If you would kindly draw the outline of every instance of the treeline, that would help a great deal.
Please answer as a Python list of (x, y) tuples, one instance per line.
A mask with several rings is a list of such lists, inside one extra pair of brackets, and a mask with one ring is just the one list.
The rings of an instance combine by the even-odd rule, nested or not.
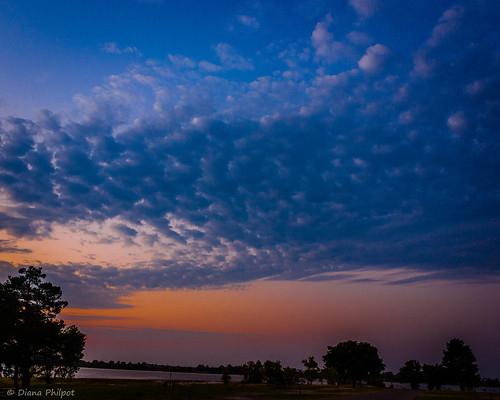
[(211, 366), (200, 364), (196, 367), (190, 366), (180, 366), (160, 364), (141, 362), (107, 361), (96, 360), (90, 361), (81, 360), (78, 367), (112, 369), (135, 370), (160, 371), (171, 372), (196, 373), (204, 373), (219, 374), (228, 373), (232, 375), (244, 375), (244, 365), (235, 366), (228, 364), (230, 365)]
[(222, 374), (223, 383), (229, 383), (232, 375), (243, 375), (243, 383), (286, 385), (319, 382), (334, 385), (343, 385), (348, 384), (354, 386), (365, 384), (384, 387), (387, 382), (409, 383), (413, 389), (418, 389), (424, 382), (429, 390), (440, 390), (444, 384), (456, 384), (463, 390), (469, 390), (476, 386), (500, 386), (499, 379), (480, 379), (475, 357), (470, 347), (461, 340), (454, 338), (447, 343), (443, 352), (442, 362), (438, 364), (422, 364), (416, 360), (409, 360), (400, 368), (398, 373), (384, 372), (385, 366), (376, 347), (368, 343), (349, 340), (328, 348), (326, 353), (322, 358), (322, 367), (312, 356), (302, 360), (303, 370), (282, 365), (280, 361), (250, 361), (242, 365), (210, 366), (201, 364), (195, 367), (176, 366), (145, 363), (135, 363), (119, 361), (84, 361), (80, 363), (81, 367), (119, 369)]

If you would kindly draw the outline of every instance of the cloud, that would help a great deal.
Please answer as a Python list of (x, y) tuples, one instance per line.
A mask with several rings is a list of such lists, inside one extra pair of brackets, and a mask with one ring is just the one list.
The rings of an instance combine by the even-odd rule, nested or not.
[(254, 67), (250, 60), (236, 53), (232, 46), (226, 43), (220, 43), (215, 46), (215, 51), (218, 58), (222, 66), (227, 69), (233, 69), (245, 71), (246, 70), (252, 70)]
[(366, 45), (373, 41), (372, 40), (370, 36), (365, 33), (357, 31), (352, 31), (348, 33), (347, 37), (350, 42), (356, 45)]
[(223, 68), (220, 66), (204, 60), (198, 63), (200, 69), (207, 72), (218, 72), (222, 70)]
[(438, 24), (434, 28), (430, 37), (427, 42), (427, 45), (431, 47), (435, 47), (442, 43), (445, 38), (454, 31), (456, 30), (464, 13), (464, 8), (458, 4), (447, 9), (440, 18)]
[(103, 44), (102, 49), (105, 52), (109, 54), (122, 55), (127, 55), (125, 54), (140, 56), (142, 55), (140, 51), (137, 47), (133, 46), (119, 47), (117, 43), (115, 42), (107, 42)]
[(436, 65), (435, 60), (430, 60), (427, 55), (425, 51), (418, 51), (415, 55), (413, 59), (413, 67), (412, 74), (415, 76), (425, 78), (429, 77), (432, 73)]
[(344, 54), (346, 50), (345, 46), (342, 42), (334, 40), (334, 36), (329, 30), (333, 21), (332, 15), (328, 14), (323, 21), (317, 23), (312, 33), (311, 38), (312, 45), (315, 50), (315, 56), (317, 60), (323, 60), (327, 62), (335, 62)]
[(29, 249), (25, 248), (20, 248), (15, 244), (15, 240), (0, 239), (0, 254), (7, 253), (9, 253), (24, 254), (33, 252)]
[(368, 18), (372, 16), (376, 11), (378, 6), (376, 0), (349, 0), (349, 4), (361, 18)]
[(367, 49), (365, 53), (358, 62), (359, 68), (365, 72), (370, 73), (377, 73), (381, 71), (389, 57), (391, 53), (389, 48), (383, 45), (379, 44), (375, 44)]
[(448, 117), (447, 122), (447, 124), (449, 128), (453, 133), (458, 134), (462, 133), (466, 128), (467, 126), (467, 122), (463, 111), (457, 111)]
[(260, 27), (260, 24), (258, 20), (254, 17), (246, 15), (239, 15), (238, 17), (238, 21), (243, 25), (250, 28), (257, 29)]
[(195, 68), (196, 64), (193, 60), (188, 57), (181, 55), (174, 55), (170, 54), (169, 53), (168, 58), (173, 65), (179, 68), (185, 68), (190, 69)]

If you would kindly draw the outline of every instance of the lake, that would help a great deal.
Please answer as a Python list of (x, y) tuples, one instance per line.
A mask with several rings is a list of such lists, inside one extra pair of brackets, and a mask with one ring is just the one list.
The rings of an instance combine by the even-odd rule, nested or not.
[[(221, 382), (221, 374), (203, 373), (168, 372), (164, 371), (125, 370), (119, 369), (83, 368), (85, 367), (79, 369), (74, 378), (99, 379), (126, 379), (149, 380), (168, 380), (170, 379), (177, 380), (208, 382)], [(243, 379), (243, 375), (231, 375), (231, 382), (239, 382)]]

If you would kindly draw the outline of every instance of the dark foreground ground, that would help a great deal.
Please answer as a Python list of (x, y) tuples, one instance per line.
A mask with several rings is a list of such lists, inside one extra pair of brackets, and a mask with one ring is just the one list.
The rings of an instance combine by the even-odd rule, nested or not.
[[(284, 388), (279, 388), (266, 385), (232, 384), (227, 385), (202, 383), (177, 383), (171, 386), (158, 381), (74, 379), (57, 382), (49, 386), (35, 381), (29, 393), (21, 393), (20, 399), (52, 399), (111, 400), (134, 400), (139, 399), (150, 400), (196, 400), (201, 399), (214, 400), (218, 399), (233, 400), (251, 400), (255, 399), (266, 400), (290, 399), (319, 400), (323, 399), (346, 400), (500, 400), (500, 394), (414, 391), (406, 390), (368, 388), (355, 389), (326, 386), (312, 386), (306, 385)], [(0, 379), (0, 399), (6, 398), (15, 399), (12, 388), (12, 381), (5, 379)]]

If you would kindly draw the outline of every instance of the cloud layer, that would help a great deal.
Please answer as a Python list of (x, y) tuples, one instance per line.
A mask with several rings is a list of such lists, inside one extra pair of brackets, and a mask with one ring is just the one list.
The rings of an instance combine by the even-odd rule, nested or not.
[[(345, 39), (333, 33), (335, 19), (329, 14), (316, 23), (306, 46), (290, 43), (272, 53), (283, 68), (273, 74), (244, 80), (224, 75), (223, 71), (251, 72), (255, 62), (240, 55), (233, 46), (222, 42), (213, 47), (219, 64), (171, 54), (166, 62), (147, 61), (109, 78), (89, 95), (75, 95), (79, 115), (71, 116), (43, 110), (37, 119), (5, 118), (0, 121), (0, 227), (12, 237), (0, 243), (1, 252), (26, 252), (15, 244), (16, 238), (44, 239), (52, 234), (54, 225), (76, 225), (95, 237), (95, 242), (116, 241), (148, 250), (155, 256), (146, 264), (130, 266), (134, 273), (96, 266), (77, 266), (98, 282), (101, 272), (121, 287), (134, 286), (133, 281), (150, 288), (148, 279), (154, 279), (158, 287), (215, 285), (274, 276), (296, 279), (331, 271), (373, 267), (409, 267), (429, 271), (449, 271), (446, 276), (461, 275), (464, 270), (495, 274), (500, 270), (500, 232), (499, 135), (500, 121), (498, 36), (490, 18), (476, 24), (484, 11), (456, 6), (448, 8), (419, 46), (402, 54), (388, 43), (372, 42), (368, 34), (353, 30)], [(362, 19), (374, 15), (375, 2), (350, 1)], [(239, 20), (247, 26), (259, 27), (248, 17)], [(136, 53), (110, 45), (107, 49)], [(100, 227), (106, 224), (110, 227), (105, 235)]]

